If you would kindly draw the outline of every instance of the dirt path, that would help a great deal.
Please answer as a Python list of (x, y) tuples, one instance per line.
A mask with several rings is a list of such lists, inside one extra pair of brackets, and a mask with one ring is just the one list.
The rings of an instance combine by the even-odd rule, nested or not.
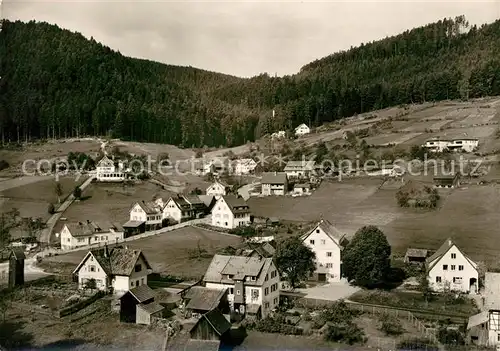
[[(73, 195), (74, 194), (70, 194), (66, 200), (61, 204), (57, 210), (57, 212), (52, 215), (46, 223), (46, 228), (42, 232), (40, 236), (40, 243), (50, 243), (50, 237), (54, 227), (59, 219), (66, 209), (68, 209), (75, 199)], [(83, 192), (86, 188), (92, 181), (94, 177), (90, 177), (79, 187)]]

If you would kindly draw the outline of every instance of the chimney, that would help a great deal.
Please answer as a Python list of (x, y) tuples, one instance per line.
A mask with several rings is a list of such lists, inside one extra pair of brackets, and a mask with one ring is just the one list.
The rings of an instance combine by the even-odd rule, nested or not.
[(452, 241), (450, 237), (448, 240), (449, 247), (450, 246), (452, 245)]
[(87, 219), (87, 224), (90, 224), (91, 222), (91, 221)]

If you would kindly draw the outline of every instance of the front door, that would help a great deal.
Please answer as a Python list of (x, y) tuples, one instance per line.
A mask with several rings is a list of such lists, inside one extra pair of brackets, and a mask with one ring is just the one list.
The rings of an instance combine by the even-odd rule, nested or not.
[(318, 273), (318, 281), (321, 282), (326, 282), (326, 274), (324, 273)]

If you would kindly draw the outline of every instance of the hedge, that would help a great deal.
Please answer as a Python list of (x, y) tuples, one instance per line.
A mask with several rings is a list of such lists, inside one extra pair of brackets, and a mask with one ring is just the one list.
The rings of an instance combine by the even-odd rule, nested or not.
[(75, 304), (62, 309), (58, 311), (58, 317), (61, 318), (68, 315), (75, 313), (88, 306), (106, 295), (106, 293), (102, 291), (98, 291), (97, 293), (87, 299), (81, 301)]

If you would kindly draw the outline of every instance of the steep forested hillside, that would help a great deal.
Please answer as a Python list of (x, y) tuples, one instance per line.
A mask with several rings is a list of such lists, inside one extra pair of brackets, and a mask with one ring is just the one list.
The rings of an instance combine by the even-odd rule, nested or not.
[[(354, 114), (395, 105), (437, 100), (500, 95), (500, 21), (479, 28), (470, 26), (463, 17), (448, 19), (323, 58), (306, 65), (296, 75), (279, 78), (261, 75), (248, 80), (188, 67), (179, 67), (125, 57), (93, 40), (46, 23), (4, 22), (0, 37), (0, 124), (2, 138), (11, 140), (88, 135), (111, 135), (125, 139), (169, 143), (187, 146), (211, 146), (240, 144), (277, 129), (291, 128), (302, 122), (317, 125)], [(276, 118), (271, 119), (270, 109), (276, 109)]]

